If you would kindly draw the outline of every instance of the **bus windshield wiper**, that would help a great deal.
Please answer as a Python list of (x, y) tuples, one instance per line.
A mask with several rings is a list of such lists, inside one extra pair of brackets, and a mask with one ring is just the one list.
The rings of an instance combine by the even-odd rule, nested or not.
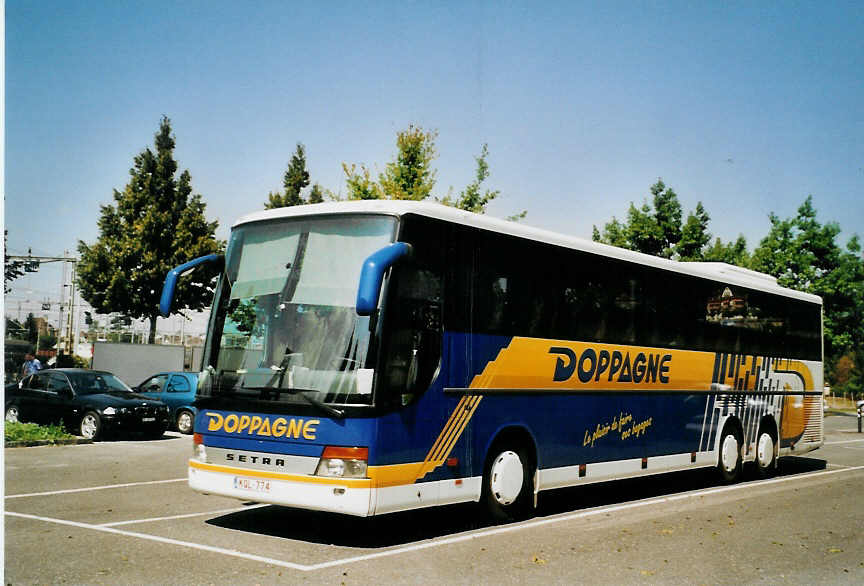
[(293, 395), (299, 395), (309, 403), (314, 406), (319, 408), (334, 417), (340, 418), (344, 418), (344, 412), (321, 401), (308, 393), (314, 391), (306, 389), (292, 388), (284, 388), (264, 386), (252, 387), (247, 387), (243, 386), (242, 390), (263, 391), (276, 393), (278, 398), (279, 393), (287, 393)]

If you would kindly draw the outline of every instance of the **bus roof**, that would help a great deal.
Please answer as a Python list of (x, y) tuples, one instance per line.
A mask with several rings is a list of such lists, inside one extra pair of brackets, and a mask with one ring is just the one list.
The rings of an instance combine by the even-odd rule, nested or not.
[(344, 214), (380, 214), (396, 216), (415, 214), (490, 231), (586, 252), (594, 254), (740, 286), (797, 299), (821, 305), (822, 299), (815, 295), (781, 287), (773, 276), (721, 262), (684, 262), (666, 259), (571, 236), (466, 211), (436, 203), (398, 200), (366, 200), (360, 201), (333, 202), (280, 208), (255, 212), (242, 217), (235, 222), (234, 227), (244, 224), (281, 218)]

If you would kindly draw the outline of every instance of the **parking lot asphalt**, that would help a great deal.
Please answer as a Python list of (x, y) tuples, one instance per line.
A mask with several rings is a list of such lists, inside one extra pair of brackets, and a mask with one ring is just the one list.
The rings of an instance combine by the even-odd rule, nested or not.
[(535, 519), (501, 526), (489, 524), (472, 506), (463, 505), (363, 519), (289, 509), (195, 493), (186, 487), (186, 463), (191, 451), (191, 437), (170, 433), (160, 440), (99, 442), (88, 445), (5, 449), (5, 583), (131, 584), (412, 583), (570, 583), (582, 581), (635, 583), (808, 583), (864, 583), (864, 512), (859, 504), (864, 482), (864, 436), (855, 433), (854, 417), (826, 417), (826, 446), (805, 456), (785, 459), (778, 478), (722, 487), (708, 471), (692, 471), (543, 493)]

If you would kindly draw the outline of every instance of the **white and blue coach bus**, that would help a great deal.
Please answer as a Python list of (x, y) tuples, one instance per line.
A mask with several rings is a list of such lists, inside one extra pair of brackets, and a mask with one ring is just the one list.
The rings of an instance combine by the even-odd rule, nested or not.
[(208, 263), (220, 273), (209, 324), (198, 393), (193, 456), (189, 461), (189, 485), (197, 491), (282, 505), (365, 516), (458, 502), (479, 501), (498, 519), (529, 515), (541, 490), (698, 467), (716, 467), (726, 482), (737, 481), (746, 462), (761, 476), (773, 473), (779, 457), (811, 451), (823, 444), (821, 298), (778, 286), (772, 277), (724, 264), (675, 262), (427, 203), (386, 201), (329, 203), (261, 211), (242, 218), (233, 226), (226, 253), (201, 258), (174, 269), (165, 280), (161, 310), (168, 315), (178, 277)]

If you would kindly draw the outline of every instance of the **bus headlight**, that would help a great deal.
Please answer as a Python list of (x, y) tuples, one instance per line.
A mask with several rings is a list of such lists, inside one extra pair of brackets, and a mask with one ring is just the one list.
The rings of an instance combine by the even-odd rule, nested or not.
[(316, 470), (315, 475), (320, 476), (346, 478), (365, 478), (367, 474), (368, 448), (328, 446), (323, 451)]

